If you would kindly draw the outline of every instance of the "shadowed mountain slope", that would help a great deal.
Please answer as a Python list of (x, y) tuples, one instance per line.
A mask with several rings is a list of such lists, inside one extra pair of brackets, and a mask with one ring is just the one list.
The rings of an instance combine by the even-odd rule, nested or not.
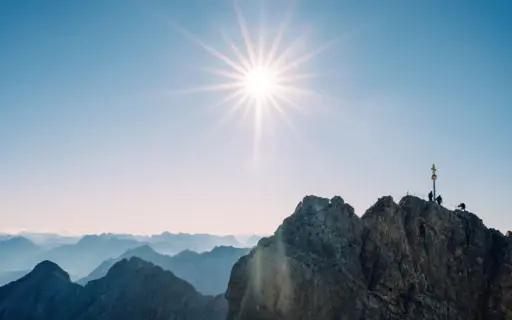
[(0, 320), (65, 320), (74, 319), (81, 320), (104, 319), (149, 320), (224, 320), (227, 312), (227, 303), (224, 297), (203, 296), (194, 289), (192, 285), (157, 266), (137, 258), (122, 260), (114, 265), (105, 277), (91, 282), (85, 287), (72, 283), (67, 273), (52, 262), (46, 261), (40, 263), (25, 277), (0, 288)]

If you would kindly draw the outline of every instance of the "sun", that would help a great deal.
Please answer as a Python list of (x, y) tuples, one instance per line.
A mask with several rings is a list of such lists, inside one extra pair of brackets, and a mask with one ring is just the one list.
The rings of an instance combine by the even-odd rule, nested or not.
[(277, 84), (277, 78), (274, 72), (270, 68), (266, 68), (261, 66), (257, 66), (249, 71), (245, 74), (244, 85), (245, 91), (255, 99), (261, 100), (267, 98), (272, 98), (272, 96), (276, 91), (278, 87)]
[(331, 46), (334, 41), (308, 51), (302, 52), (299, 47), (306, 48), (302, 33), (293, 41), (285, 45), (285, 31), (290, 21), (290, 16), (286, 15), (278, 28), (272, 28), (277, 32), (272, 39), (264, 39), (260, 31), (256, 37), (252, 36), (236, 0), (234, 0), (235, 11), (241, 37), (242, 43), (238, 44), (230, 39), (226, 33), (220, 32), (220, 37), (229, 50), (230, 54), (213, 47), (179, 26), (175, 26), (186, 36), (224, 64), (224, 68), (200, 68), (204, 71), (217, 76), (220, 82), (182, 91), (188, 93), (211, 91), (218, 92), (226, 92), (226, 95), (211, 106), (226, 106), (227, 110), (220, 123), (239, 111), (243, 112), (242, 120), (246, 119), (248, 115), (252, 113), (255, 148), (260, 143), (263, 124), (269, 117), (279, 116), (294, 132), (298, 133), (289, 117), (290, 111), (303, 108), (305, 98), (318, 95), (315, 91), (300, 84), (302, 80), (314, 77), (318, 74), (304, 72), (301, 67), (313, 58)]

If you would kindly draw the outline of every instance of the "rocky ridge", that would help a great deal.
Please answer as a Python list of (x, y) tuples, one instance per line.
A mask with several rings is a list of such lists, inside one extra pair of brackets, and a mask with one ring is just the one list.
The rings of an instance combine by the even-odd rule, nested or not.
[(233, 268), (226, 296), (229, 303), (228, 320), (260, 320), (269, 319), (290, 320), (313, 319), (317, 320), (430, 319), (491, 320), (512, 319), (512, 239), (493, 229), (488, 229), (476, 215), (465, 211), (451, 211), (433, 202), (428, 202), (413, 196), (406, 196), (396, 204), (391, 197), (382, 197), (361, 217), (356, 215), (353, 208), (340, 197), (328, 199), (308, 195), (299, 204), (293, 214), (287, 218), (271, 237), (261, 239), (249, 255), (241, 258)]

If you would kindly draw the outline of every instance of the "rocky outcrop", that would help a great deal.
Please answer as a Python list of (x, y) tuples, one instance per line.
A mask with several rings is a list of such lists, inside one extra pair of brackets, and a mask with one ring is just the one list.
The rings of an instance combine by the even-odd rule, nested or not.
[(45, 261), (37, 265), (34, 270), (19, 280), (0, 288), (0, 320), (84, 320), (103, 319), (146, 320), (224, 320), (227, 312), (227, 302), (223, 296), (204, 296), (197, 292), (192, 285), (159, 267), (138, 258), (120, 261), (113, 266), (105, 277), (88, 283), (85, 287), (72, 283), (67, 273), (54, 263)]
[(512, 318), (512, 239), (495, 230), (486, 228), (478, 217), (469, 212), (448, 210), (432, 202), (427, 202), (412, 196), (405, 196), (397, 205), (390, 196), (381, 198), (360, 218), (354, 213), (354, 209), (339, 197), (329, 199), (307, 196), (297, 207), (294, 213), (284, 220), (273, 236), (262, 239), (251, 253), (238, 261), (233, 268), (226, 297), (229, 303), (228, 320), (258, 320), (271, 319), (288, 320), (313, 319), (317, 320), (428, 319), (492, 320)]

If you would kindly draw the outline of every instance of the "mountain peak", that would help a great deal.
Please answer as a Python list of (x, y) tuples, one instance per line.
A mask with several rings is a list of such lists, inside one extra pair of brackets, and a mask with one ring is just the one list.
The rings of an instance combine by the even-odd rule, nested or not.
[(77, 243), (77, 245), (81, 245), (86, 244), (95, 243), (99, 241), (104, 238), (99, 235), (84, 235), (84, 236), (80, 238), (80, 239)]
[(70, 278), (68, 273), (61, 268), (55, 263), (51, 261), (46, 260), (37, 264), (34, 268), (30, 274), (34, 275), (51, 276), (49, 275), (57, 276), (70, 282)]
[(200, 254), (194, 251), (187, 249), (186, 249), (173, 256), (176, 257), (187, 258), (191, 258), (199, 256)]
[(143, 254), (143, 255), (148, 254), (157, 254), (157, 253), (150, 245), (146, 244), (130, 249), (123, 254), (123, 256), (126, 256), (131, 255), (135, 256)]
[(28, 248), (37, 247), (35, 243), (28, 239), (22, 236), (15, 236), (4, 240), (0, 242), (4, 244), (5, 245)]
[(230, 306), (228, 320), (266, 319), (301, 320), (311, 319), (324, 320), (342, 318), (347, 320), (360, 319), (503, 319), (512, 313), (512, 279), (508, 266), (512, 265), (512, 239), (504, 237), (500, 232), (487, 228), (475, 214), (459, 210), (451, 211), (435, 203), (407, 195), (396, 204), (391, 196), (380, 197), (361, 218), (355, 214), (353, 208), (339, 197), (329, 199), (313, 196), (304, 197), (293, 214), (287, 217), (271, 237), (262, 239), (251, 253), (238, 261), (233, 268), (226, 296)]
[(139, 257), (144, 259), (149, 260), (145, 258), (149, 256), (152, 257), (157, 255), (161, 255), (153, 249), (150, 245), (145, 244), (143, 245), (129, 249), (124, 253), (122, 254), (120, 258), (124, 258)]
[(152, 268), (156, 266), (151, 263), (134, 256), (127, 258), (125, 258), (114, 264), (110, 269), (107, 274), (107, 276), (110, 276), (122, 274), (132, 273), (141, 268)]
[(216, 257), (217, 258), (226, 258), (232, 256), (237, 256), (241, 254), (242, 253), (247, 252), (250, 250), (247, 248), (239, 248), (232, 246), (215, 246), (211, 251), (202, 253), (203, 255)]

